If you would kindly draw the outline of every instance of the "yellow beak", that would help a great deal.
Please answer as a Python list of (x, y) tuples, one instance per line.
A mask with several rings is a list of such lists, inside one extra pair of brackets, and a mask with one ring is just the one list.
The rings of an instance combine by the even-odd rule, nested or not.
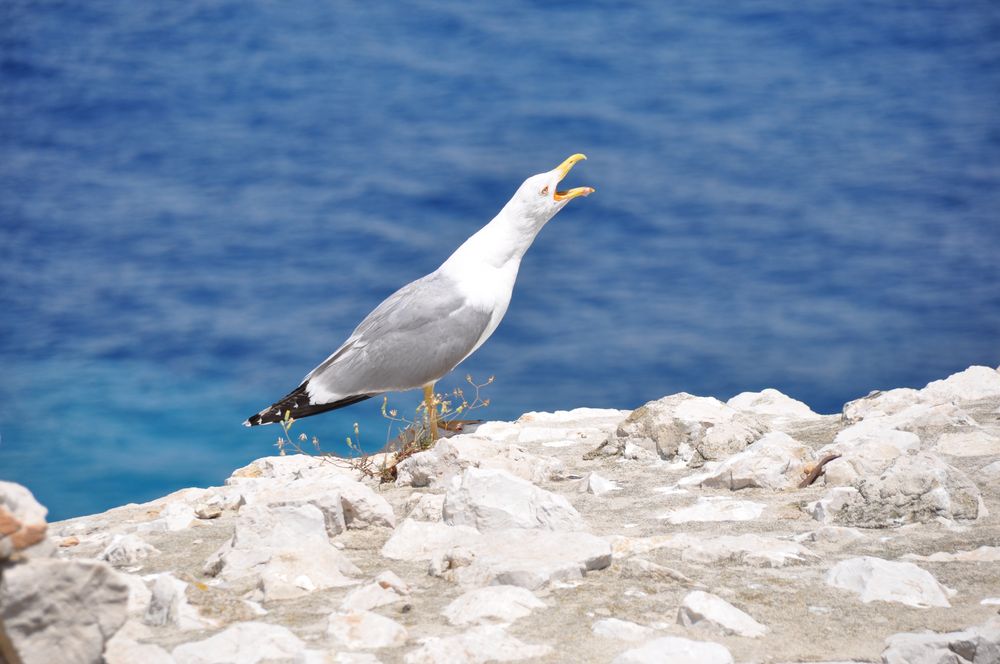
[[(576, 197), (589, 195), (595, 191), (592, 187), (578, 187), (565, 191), (556, 191), (553, 196), (556, 201), (570, 200)], [(585, 155), (578, 153), (568, 158), (554, 169), (559, 172), (559, 181), (561, 181), (578, 162), (586, 159)]]

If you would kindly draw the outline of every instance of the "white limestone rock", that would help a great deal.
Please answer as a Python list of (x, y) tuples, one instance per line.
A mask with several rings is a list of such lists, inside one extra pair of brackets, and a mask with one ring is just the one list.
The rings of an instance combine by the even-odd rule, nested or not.
[(98, 555), (98, 559), (106, 561), (116, 567), (132, 566), (152, 555), (159, 553), (158, 549), (134, 534), (116, 534), (106, 548)]
[(481, 532), (511, 528), (537, 528), (560, 531), (583, 531), (586, 526), (581, 516), (564, 497), (544, 490), (503, 470), (467, 468), (460, 479), (455, 480), (446, 495), (443, 507), (444, 522), (448, 524), (474, 527)]
[(891, 636), (886, 640), (886, 648), (882, 653), (882, 663), (887, 664), (992, 664), (1000, 661), (1000, 619), (994, 618), (985, 623), (959, 631), (947, 633), (936, 633), (928, 631), (916, 633), (902, 633)]
[(743, 392), (729, 399), (726, 404), (734, 409), (767, 418), (774, 418), (779, 421), (784, 420), (794, 420), (815, 419), (823, 417), (815, 412), (804, 403), (788, 396), (773, 388), (767, 388), (759, 392)]
[(197, 517), (192, 506), (181, 500), (166, 500), (157, 517), (148, 522), (137, 524), (137, 532), (176, 532), (184, 530), (190, 527)]
[(629, 414), (628, 410), (600, 408), (581, 407), (567, 411), (561, 410), (553, 412), (527, 412), (517, 419), (517, 424), (524, 425), (556, 427), (569, 427), (574, 429), (589, 428), (595, 428), (607, 433), (614, 431), (621, 419)]
[(793, 564), (803, 564), (816, 561), (819, 556), (796, 542), (753, 534), (745, 534), (737, 536), (723, 536), (708, 538), (685, 536), (678, 538), (672, 546), (681, 548), (681, 560), (702, 564), (726, 563), (775, 568)]
[(55, 548), (46, 536), (48, 526), (46, 521), (47, 509), (38, 502), (27, 488), (19, 484), (0, 480), (0, 563), (8, 559), (25, 556), (36, 557), (47, 557), (54, 554)]
[(370, 525), (393, 528), (396, 524), (395, 516), (392, 508), (385, 499), (368, 486), (360, 482), (343, 479), (335, 483), (336, 489), (341, 498), (345, 521), (348, 528), (357, 529), (364, 528)]
[[(902, 388), (885, 391), (875, 391), (865, 397), (846, 404), (843, 411), (844, 419), (850, 422), (871, 418), (889, 418), (900, 415), (916, 406), (926, 408), (948, 404), (963, 403), (989, 398), (1000, 398), (1000, 373), (992, 368), (980, 366), (972, 366), (945, 379), (931, 382), (921, 390)], [(957, 414), (955, 410), (938, 410), (934, 416), (940, 422), (945, 413)], [(898, 419), (913, 421), (917, 411), (912, 411), (910, 415)]]
[(468, 461), (460, 459), (458, 450), (450, 439), (440, 439), (431, 449), (414, 454), (396, 464), (397, 477), (396, 486), (429, 487), (446, 486), (452, 477), (470, 465)]
[(920, 394), (917, 390), (909, 388), (898, 388), (886, 391), (873, 391), (864, 397), (846, 403), (842, 412), (843, 419), (848, 422), (853, 423), (869, 417), (882, 417), (895, 414), (919, 402), (921, 398)]
[(289, 454), (283, 455), (262, 457), (233, 472), (226, 482), (227, 486), (242, 486), (246, 480), (271, 479), (290, 481), (297, 479), (317, 479), (322, 478), (345, 479), (355, 481), (361, 479), (361, 473), (345, 463), (339, 463), (328, 458), (309, 454)]
[(1000, 398), (1000, 372), (992, 368), (983, 366), (971, 366), (966, 369), (941, 380), (931, 382), (920, 391), (924, 398), (934, 403), (953, 402), (966, 402), (989, 398)]
[(940, 584), (930, 573), (914, 564), (906, 562), (895, 562), (869, 556), (844, 559), (829, 571), (825, 580), (828, 585), (855, 593), (864, 604), (874, 601), (895, 602), (918, 608), (941, 607), (950, 607), (948, 596), (954, 593)]
[(189, 603), (186, 594), (189, 584), (179, 579), (170, 573), (161, 573), (154, 576), (150, 602), (143, 618), (145, 624), (155, 626), (171, 625), (182, 631), (207, 629), (219, 626), (218, 621), (202, 615), (197, 608)]
[(530, 482), (537, 483), (553, 480), (561, 480), (565, 474), (565, 464), (560, 460), (552, 456), (535, 454), (518, 445), (507, 445), (503, 447), (495, 454), (490, 454), (487, 450), (476, 447), (469, 441), (462, 441), (458, 443), (460, 451), (465, 446), (469, 446), (469, 452), (464, 453), (470, 457), (472, 452), (477, 453), (478, 459), (475, 466), (484, 469), (494, 469), (503, 470)]
[(862, 476), (880, 474), (901, 456), (920, 450), (920, 439), (915, 433), (900, 431), (895, 429), (856, 425), (847, 428), (838, 433), (833, 442), (817, 451), (816, 458), (823, 458), (834, 453), (841, 457), (826, 464), (824, 468), (824, 481), (827, 486), (849, 486)]
[(397, 486), (429, 487), (433, 488), (449, 486), (451, 479), (470, 467), (503, 470), (531, 482), (538, 482), (561, 478), (565, 470), (563, 462), (551, 456), (533, 454), (520, 446), (504, 442), (497, 442), (482, 436), (478, 433), (460, 435), (437, 442), (431, 449), (411, 456), (397, 464)]
[(767, 425), (754, 415), (739, 411), (711, 397), (696, 397), (686, 393), (678, 393), (646, 404), (634, 411), (618, 425), (613, 437), (619, 450), (629, 442), (656, 452), (662, 459), (672, 459), (676, 456), (696, 467), (707, 461), (722, 459), (745, 448), (769, 430)]
[(119, 577), (125, 582), (128, 587), (128, 592), (127, 611), (129, 616), (142, 615), (147, 611), (150, 602), (152, 598), (152, 593), (143, 578), (134, 574), (120, 572)]
[(392, 559), (414, 561), (428, 560), (458, 546), (473, 546), (483, 537), (477, 529), (466, 526), (451, 526), (441, 522), (418, 521), (407, 518), (395, 530), (393, 534), (381, 549), (381, 556)]
[(961, 431), (942, 434), (933, 448), (935, 452), (952, 456), (964, 457), (977, 456), (995, 456), (1000, 455), (1000, 436), (992, 435), (981, 429), (969, 429)]
[(106, 563), (93, 560), (65, 560), (53, 558), (33, 558), (4, 566), (0, 585), (0, 618), (13, 645), (23, 662), (91, 663), (100, 661), (105, 645), (127, 618), (128, 586), (118, 573)]
[(256, 483), (256, 490), (247, 490), (248, 503), (252, 505), (261, 505), (269, 507), (291, 507), (309, 505), (318, 509), (323, 516), (327, 535), (332, 538), (347, 530), (347, 521), (344, 509), (344, 502), (340, 493), (324, 482), (298, 480), (290, 483), (268, 486), (263, 482)]
[(418, 493), (414, 493), (407, 501), (408, 513), (406, 518), (422, 521), (441, 521), (443, 517), (444, 494)]
[(753, 520), (759, 518), (765, 509), (766, 504), (744, 500), (734, 500), (723, 497), (700, 497), (693, 505), (675, 510), (666, 514), (662, 517), (669, 523), (674, 525), (692, 522), (736, 521)]
[(358, 582), (348, 576), (359, 572), (357, 568), (337, 549), (329, 543), (323, 512), (311, 504), (270, 507), (259, 505), (248, 505), (241, 509), (236, 521), (234, 536), (206, 562), (204, 573), (232, 581), (250, 577), (257, 580), (265, 600), (286, 599), (301, 596), (313, 590), (352, 585)]
[(177, 664), (218, 664), (222, 662), (244, 664), (255, 664), (267, 660), (288, 660), (303, 662), (306, 656), (306, 647), (303, 641), (288, 629), (279, 625), (253, 621), (237, 623), (204, 640), (182, 644), (173, 649), (171, 655)]
[(150, 637), (149, 629), (140, 623), (127, 621), (106, 644), (103, 656), (103, 664), (175, 664), (175, 661), (166, 650), (156, 645), (139, 642)]
[(422, 640), (422, 645), (406, 654), (403, 661), (407, 664), (482, 664), (495, 661), (505, 662), (542, 657), (552, 653), (553, 649), (547, 645), (533, 645), (525, 643), (507, 633), (501, 625), (482, 625), (467, 630), (459, 635), (447, 637), (429, 637)]
[(451, 625), (462, 626), (496, 621), (504, 623), (511, 623), (530, 614), (535, 609), (546, 608), (545, 604), (530, 591), (522, 587), (505, 585), (494, 585), (469, 591), (452, 601), (442, 612)]
[(698, 626), (711, 628), (727, 635), (735, 635), (750, 638), (759, 638), (767, 634), (768, 629), (749, 615), (716, 595), (701, 591), (692, 591), (685, 596), (678, 611), (678, 623), (686, 627)]
[(980, 492), (966, 475), (931, 453), (922, 452), (897, 458), (881, 475), (864, 477), (856, 482), (852, 490), (836, 488), (824, 498), (810, 506), (815, 518), (844, 525), (872, 528), (895, 526), (913, 522), (926, 522), (939, 518), (972, 520), (978, 518), (981, 502)]
[(673, 664), (733, 664), (732, 654), (723, 645), (711, 642), (698, 641), (677, 637), (660, 637), (623, 653), (613, 659), (611, 664), (662, 664), (666, 662)]
[(280, 481), (268, 480), (247, 480), (241, 485), (248, 504), (272, 506), (290, 506), (310, 504), (323, 513), (329, 535), (334, 537), (346, 528), (359, 529), (371, 526), (395, 527), (395, 518), (392, 508), (385, 499), (363, 483), (338, 474), (322, 477), (310, 477)]
[(512, 585), (534, 590), (555, 582), (573, 581), (581, 578), (586, 572), (606, 568), (611, 562), (611, 546), (606, 540), (583, 532), (558, 532), (534, 529), (507, 529), (487, 532), (471, 546), (462, 564), (448, 569), (441, 575), (466, 587), (481, 587), (489, 585)]
[(655, 629), (629, 621), (611, 618), (596, 621), (590, 629), (596, 636), (626, 641), (644, 641), (655, 637)]
[(374, 649), (390, 647), (398, 647), (404, 645), (409, 637), (406, 629), (395, 621), (370, 611), (357, 610), (348, 612), (336, 612), (329, 615), (327, 633), (346, 647), (353, 649), (359, 648)]
[(595, 472), (590, 472), (582, 479), (577, 484), (577, 490), (581, 493), (588, 493), (596, 496), (600, 496), (621, 489), (616, 482), (607, 479)]
[(720, 464), (709, 477), (701, 481), (700, 486), (736, 490), (748, 488), (763, 488), (775, 490), (795, 489), (807, 472), (807, 467), (816, 461), (812, 450), (782, 432), (775, 431), (766, 434), (743, 451), (731, 456)]
[(343, 601), (340, 607), (342, 611), (363, 610), (369, 610), (397, 602), (406, 598), (410, 593), (410, 588), (405, 582), (392, 572), (387, 570), (378, 575), (373, 582), (352, 590)]
[(853, 487), (833, 487), (821, 498), (808, 504), (806, 510), (815, 520), (825, 523), (834, 523), (846, 507), (861, 499), (858, 490)]

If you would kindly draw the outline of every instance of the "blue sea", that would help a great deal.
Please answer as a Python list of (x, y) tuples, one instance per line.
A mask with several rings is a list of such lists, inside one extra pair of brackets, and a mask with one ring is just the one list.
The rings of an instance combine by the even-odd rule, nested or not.
[[(597, 194), (574, 201), (545, 228), (526, 257), (507, 317), (491, 340), (439, 386), (445, 390), (495, 374), (482, 417), (508, 419), (527, 411), (593, 406), (630, 408), (677, 391), (725, 397), (773, 386), (825, 413), (875, 388), (922, 385), (972, 364), (1000, 364), (1000, 6), (993, 0), (896, 2), (754, 1), (476, 3), (428, 0), (411, 3), (201, 1), (156, 3), (92, 0), (84, 3), (4, 1), (0, 19), (0, 478), (26, 484), (58, 519), (152, 498), (183, 486), (219, 484), (234, 468), (275, 451), (276, 427), (245, 429), (240, 422), (296, 386), (385, 295), (437, 267), (464, 239), (493, 217), (522, 180), (580, 151), (588, 155), (565, 184), (594, 186)], [(377, 399), (297, 423), (296, 428), (339, 452), (358, 421), (363, 447), (379, 448), (388, 434)], [(420, 395), (392, 395), (389, 406), (410, 413)]]

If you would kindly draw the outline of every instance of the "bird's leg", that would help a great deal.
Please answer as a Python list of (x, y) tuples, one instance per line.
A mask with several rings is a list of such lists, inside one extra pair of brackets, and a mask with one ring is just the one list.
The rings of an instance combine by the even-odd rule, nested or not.
[(434, 393), (434, 383), (430, 383), (424, 386), (424, 400), (427, 411), (430, 431), (432, 441), (438, 439), (437, 413), (436, 406), (436, 401)]

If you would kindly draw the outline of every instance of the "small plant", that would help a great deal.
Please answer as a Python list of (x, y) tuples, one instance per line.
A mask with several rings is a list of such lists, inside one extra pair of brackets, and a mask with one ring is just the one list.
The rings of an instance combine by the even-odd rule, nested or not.
[[(296, 453), (318, 456), (325, 462), (333, 463), (359, 471), (362, 475), (378, 479), (381, 484), (396, 480), (396, 465), (404, 459), (431, 448), (436, 441), (431, 435), (430, 418), (426, 403), (422, 401), (416, 410), (412, 421), (400, 415), (397, 409), (389, 408), (388, 398), (384, 396), (380, 412), (388, 422), (386, 441), (382, 449), (381, 463), (376, 463), (371, 454), (362, 449), (359, 424), (355, 422), (353, 426), (353, 437), (348, 436), (345, 441), (351, 455), (344, 457), (323, 451), (318, 438), (314, 436), (310, 439), (304, 432), (294, 439), (290, 430), (296, 421), (287, 410), (279, 424), (283, 433), (275, 443), (280, 455), (285, 456), (289, 449)], [(466, 381), (474, 392), (469, 398), (460, 386), (448, 394), (435, 394), (433, 400), (439, 430), (454, 433), (460, 432), (466, 425), (482, 421), (458, 418), (478, 409), (489, 406), (490, 400), (482, 397), (482, 389), (493, 383), (494, 377), (490, 376), (484, 384), (476, 384), (470, 375), (466, 375)], [(393, 438), (394, 429), (400, 433)], [(305, 449), (311, 444), (312, 450)]]

